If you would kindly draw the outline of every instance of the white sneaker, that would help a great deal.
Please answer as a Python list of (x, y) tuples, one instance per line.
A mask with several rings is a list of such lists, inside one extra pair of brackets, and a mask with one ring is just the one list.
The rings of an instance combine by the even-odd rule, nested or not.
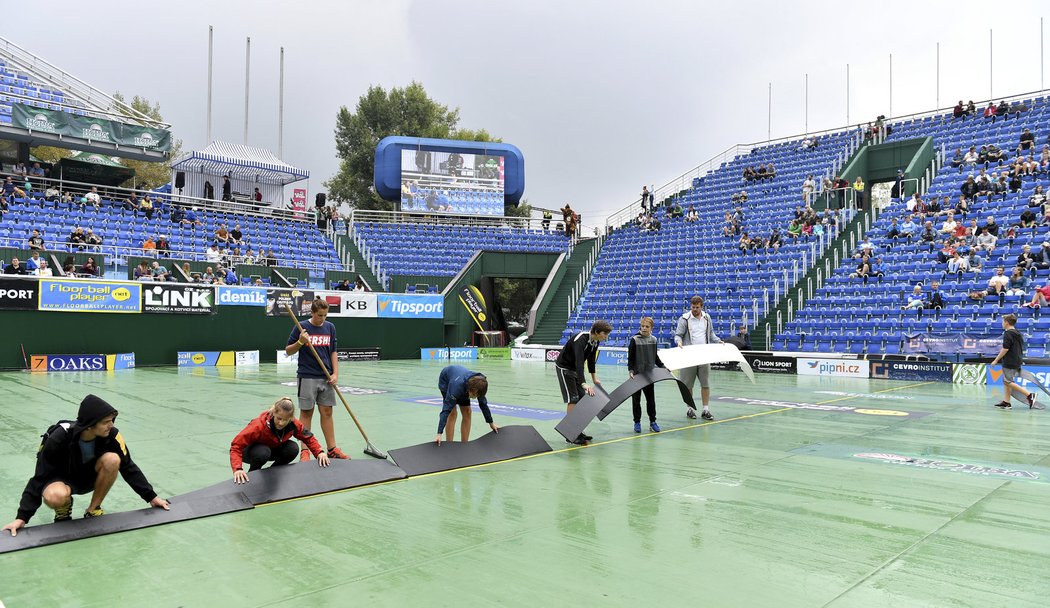
[(695, 409), (696, 408), (688, 407), (687, 410), (686, 414), (687, 418), (692, 419), (696, 419), (697, 417), (697, 413)]

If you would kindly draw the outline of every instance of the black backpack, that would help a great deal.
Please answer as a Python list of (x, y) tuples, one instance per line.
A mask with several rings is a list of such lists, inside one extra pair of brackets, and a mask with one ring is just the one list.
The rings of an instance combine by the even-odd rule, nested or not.
[(42, 451), (48, 439), (57, 429), (61, 428), (67, 432), (76, 422), (72, 420), (60, 420), (60, 421), (51, 425), (41, 436), (41, 441), (38, 449), (38, 453)]

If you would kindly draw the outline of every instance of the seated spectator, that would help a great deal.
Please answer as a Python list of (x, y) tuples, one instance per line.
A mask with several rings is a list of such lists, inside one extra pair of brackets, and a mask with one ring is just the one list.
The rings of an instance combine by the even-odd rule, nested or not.
[(1034, 146), (1034, 136), (1028, 128), (1024, 128), (1019, 138), (1019, 148), (1022, 150), (1031, 150)]
[(185, 219), (185, 213), (183, 209), (177, 206), (174, 206), (170, 214), (170, 221), (175, 224), (179, 224), (184, 223)]
[(230, 245), (231, 241), (230, 236), (225, 224), (220, 224), (219, 228), (215, 231), (215, 241), (220, 247), (224, 247)]
[(925, 309), (938, 310), (945, 308), (945, 302), (943, 298), (942, 292), (939, 291), (939, 282), (935, 280), (931, 282), (931, 292), (929, 297), (925, 304)]
[(94, 233), (92, 229), (89, 228), (85, 237), (85, 242), (90, 250), (98, 251), (103, 242), (103, 238), (99, 235)]
[(787, 229), (787, 236), (793, 240), (798, 238), (801, 234), (801, 226), (798, 220), (791, 220)]
[(956, 217), (960, 217), (964, 220), (967, 218), (970, 207), (970, 198), (961, 194), (954, 208), (953, 212)]
[(756, 179), (757, 175), (756, 171), (752, 167), (748, 166), (743, 171), (742, 177), (744, 181), (751, 181)]
[(161, 265), (157, 261), (153, 261), (151, 267), (151, 273), (154, 281), (165, 281), (174, 280), (174, 279), (165, 266)]
[(1022, 296), (1026, 295), (1030, 282), (1021, 268), (1015, 268), (1012, 273), (1009, 279), (1008, 287), (1005, 293), (1008, 296)]
[(968, 199), (976, 196), (979, 191), (979, 186), (975, 179), (974, 175), (970, 174), (965, 181), (960, 187), (961, 194)]
[(147, 262), (142, 262), (136, 266), (134, 272), (134, 280), (139, 281), (153, 281), (153, 274)]
[(201, 282), (211, 284), (215, 282), (216, 278), (212, 267), (208, 266), (205, 271), (201, 277)]
[(974, 146), (970, 146), (967, 152), (963, 157), (963, 165), (968, 166), (975, 166), (978, 162), (979, 156)]
[(1001, 166), (1004, 155), (1003, 151), (995, 144), (991, 142), (986, 149), (988, 163), (996, 163)]
[(984, 110), (983, 114), (984, 118), (989, 119), (993, 122), (996, 115), (997, 109), (994, 101), (990, 101), (988, 105)]
[(1009, 192), (1013, 193), (1017, 193), (1021, 191), (1023, 184), (1021, 175), (1018, 173), (1011, 173), (1008, 182), (1008, 186)]
[(740, 192), (739, 198), (739, 202), (744, 203), (748, 201), (748, 195), (745, 189)]
[(804, 138), (801, 143), (800, 149), (804, 151), (817, 147), (817, 140), (815, 136)]
[(959, 224), (955, 221), (953, 212), (948, 214), (940, 229), (940, 232), (950, 235), (954, 235), (955, 231)]
[(86, 247), (86, 236), (83, 230), (83, 228), (78, 226), (73, 231), (68, 238), (69, 244), (78, 250), (83, 251)]
[(1039, 308), (1050, 303), (1050, 280), (1043, 287), (1035, 289), (1031, 301), (1027, 302), (1022, 306), (1029, 307)]
[(338, 285), (334, 287), (334, 290), (341, 291), (351, 291), (351, 287), (349, 279), (343, 279)]
[(987, 286), (989, 295), (996, 295), (1005, 294), (1009, 287), (1009, 277), (1005, 275), (1003, 266), (997, 267), (994, 275), (989, 280)]
[(22, 265), (18, 257), (12, 257), (11, 261), (4, 269), (4, 274), (17, 275), (25, 275), (29, 273), (24, 264)]
[[(934, 218), (936, 218), (943, 214), (947, 214), (948, 210), (944, 209), (940, 199), (936, 196), (932, 196), (929, 202), (925, 206), (925, 212)], [(922, 210), (918, 211), (922, 213)]]
[(191, 207), (189, 210), (185, 210), (184, 214), (184, 218), (181, 223), (197, 226), (203, 226), (204, 222), (198, 218), (197, 214), (196, 209)]
[(141, 202), (136, 193), (132, 191), (129, 196), (122, 201), (121, 206), (123, 210), (135, 212), (137, 215), (137, 210), (139, 209)]
[(959, 251), (955, 251), (952, 255), (951, 261), (949, 260), (947, 268), (947, 274), (951, 274), (960, 275), (969, 270), (969, 263), (968, 259), (961, 256)]
[(744, 231), (741, 235), (738, 240), (738, 248), (743, 252), (745, 252), (751, 248), (751, 240), (746, 231)]
[(1010, 112), (1010, 108), (1006, 101), (1002, 100), (996, 108), (995, 115), (997, 117), (1001, 116), (1005, 122)]
[(92, 257), (88, 257), (84, 264), (79, 268), (78, 273), (79, 274), (87, 276), (101, 276), (101, 269), (97, 265), (95, 259)]
[(28, 274), (35, 275), (37, 270), (39, 269), (43, 260), (40, 256), (40, 250), (34, 250), (24, 264)]
[(998, 239), (985, 228), (981, 228), (978, 236), (976, 239), (975, 249), (990, 252), (994, 251)]
[(1034, 255), (1034, 266), (1041, 269), (1045, 269), (1050, 268), (1050, 242), (1046, 241), (1043, 241), (1039, 252)]
[(864, 284), (867, 284), (868, 278), (871, 272), (871, 266), (870, 259), (867, 255), (860, 257), (856, 270), (848, 276), (851, 278), (861, 278)]
[(920, 235), (921, 240), (925, 243), (928, 244), (931, 250), (937, 241), (937, 233), (934, 229), (933, 225), (931, 221), (926, 221), (923, 230)]
[(242, 263), (245, 264), (254, 265), (258, 263), (256, 255), (252, 248), (249, 247), (246, 252), (242, 259)]
[(870, 266), (869, 275), (875, 277), (880, 283), (885, 275), (885, 267), (881, 257), (875, 257)]
[(35, 274), (41, 277), (53, 277), (54, 274), (51, 268), (50, 269), (46, 260), (40, 259), (40, 266), (37, 270)]
[(265, 265), (272, 267), (278, 266), (278, 260), (275, 255), (271, 247), (269, 250), (265, 260)]
[(974, 103), (971, 99), (967, 104), (965, 110), (965, 114), (969, 116), (976, 116), (976, 108)]
[(170, 257), (170, 244), (166, 236), (162, 234), (155, 242), (156, 244), (156, 251), (158, 255), (165, 257)]
[(27, 240), (28, 248), (32, 251), (45, 251), (45, 243), (41, 235), (39, 230), (33, 229), (31, 236)]
[(229, 233), (230, 239), (232, 243), (239, 246), (244, 244), (244, 237), (243, 233), (239, 224), (235, 224), (234, 229)]
[(699, 220), (698, 214), (695, 208), (692, 205), (686, 217), (686, 222), (698, 222)]
[(154, 208), (153, 203), (149, 196), (147, 195), (142, 198), (136, 213), (140, 211), (144, 214), (147, 220), (153, 220)]
[(916, 284), (913, 289), (907, 300), (907, 304), (901, 308), (907, 310), (920, 310), (924, 308), (926, 304), (925, 297), (922, 291), (922, 284)]
[(225, 284), (230, 285), (237, 285), (239, 282), (238, 278), (234, 272), (233, 268), (227, 268), (225, 272)]
[(981, 167), (987, 169), (988, 158), (987, 153), (987, 146), (981, 146), (978, 152), (978, 164), (983, 166)]
[(1021, 215), (1017, 225), (1022, 228), (1036, 228), (1038, 218), (1031, 208), (1027, 208)]
[(983, 269), (984, 260), (979, 253), (978, 249), (974, 248), (969, 250), (966, 258), (968, 266), (968, 270), (977, 274)]
[(918, 213), (926, 211), (926, 206), (918, 192), (915, 192), (912, 198), (906, 203), (906, 207), (909, 212)]
[(966, 116), (965, 108), (961, 99), (953, 109), (953, 119), (957, 119)]
[(957, 168), (961, 174), (963, 168), (964, 158), (963, 154), (960, 148), (956, 148), (955, 152), (950, 162), (951, 168)]
[(987, 192), (987, 202), (992, 202), (993, 198), (997, 198), (1005, 200), (1005, 198), (1009, 188), (1007, 181), (1007, 177), (1005, 172), (996, 176), (993, 172), (993, 180)]
[(766, 171), (765, 176), (769, 179), (776, 178), (776, 169), (773, 163), (769, 162), (766, 166)]
[(862, 256), (869, 256), (869, 257), (873, 254), (875, 247), (871, 241), (869, 237), (865, 237), (859, 246), (857, 251), (854, 257)]
[(913, 220), (913, 216), (910, 214), (900, 226), (899, 230), (900, 236), (909, 240), (914, 237), (918, 227)]
[[(50, 202), (55, 203), (56, 208), (58, 208), (60, 200), (61, 195), (59, 190), (53, 185), (55, 184), (50, 184), (45, 190), (44, 197), (46, 201)], [(70, 202), (69, 208), (71, 209), (72, 206)]]
[(1035, 208), (1041, 208), (1046, 202), (1047, 198), (1042, 185), (1037, 185), (1032, 195), (1030, 195), (1028, 202), (1028, 207)]
[(808, 240), (808, 238), (812, 237), (814, 232), (814, 225), (812, 219), (808, 218), (801, 223), (801, 237)]
[(147, 236), (143, 242), (141, 246), (144, 255), (154, 255), (156, 248), (156, 244), (152, 236)]

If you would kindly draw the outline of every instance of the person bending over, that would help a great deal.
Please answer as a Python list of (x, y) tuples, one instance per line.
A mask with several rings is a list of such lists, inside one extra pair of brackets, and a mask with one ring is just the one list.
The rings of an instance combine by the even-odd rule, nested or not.
[(439, 376), (438, 388), (441, 394), (443, 403), (440, 415), (436, 439), (436, 443), (440, 444), (444, 433), (448, 442), (454, 441), (457, 405), (462, 416), (461, 431), (461, 442), (469, 441), (471, 422), (471, 414), (470, 399), (477, 399), (480, 410), (492, 430), (498, 433), (498, 426), (494, 423), (486, 398), (488, 386), (487, 378), (483, 374), (471, 371), (461, 366), (452, 365), (444, 367)]
[(114, 424), (118, 411), (101, 398), (89, 393), (81, 402), (76, 421), (61, 421), (47, 430), (37, 453), (36, 471), (23, 492), (15, 520), (2, 528), (15, 536), (18, 530), (25, 526), (43, 503), (55, 512), (55, 522), (72, 520), (73, 495), (92, 493), (84, 518), (103, 516), (102, 503), (114, 484), (118, 473), (144, 501), (155, 507), (169, 509), (168, 501), (158, 496), (140, 469), (132, 460), (124, 438)]

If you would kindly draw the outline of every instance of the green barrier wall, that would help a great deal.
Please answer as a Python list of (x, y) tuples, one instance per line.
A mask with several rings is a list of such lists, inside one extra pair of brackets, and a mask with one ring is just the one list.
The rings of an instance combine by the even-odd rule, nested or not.
[[(215, 315), (79, 313), (24, 311), (0, 311), (0, 318), (8, 329), (8, 338), (0, 349), (0, 369), (25, 368), (19, 344), (24, 344), (27, 355), (113, 353), (135, 352), (137, 365), (175, 365), (177, 351), (259, 350), (261, 362), (275, 362), (275, 350), (284, 347), (292, 328), (291, 320), (286, 317), (266, 317), (262, 307), (219, 306)], [(442, 319), (328, 318), (336, 325), (339, 347), (380, 347), (382, 359), (419, 359), (420, 348), (443, 343)]]

